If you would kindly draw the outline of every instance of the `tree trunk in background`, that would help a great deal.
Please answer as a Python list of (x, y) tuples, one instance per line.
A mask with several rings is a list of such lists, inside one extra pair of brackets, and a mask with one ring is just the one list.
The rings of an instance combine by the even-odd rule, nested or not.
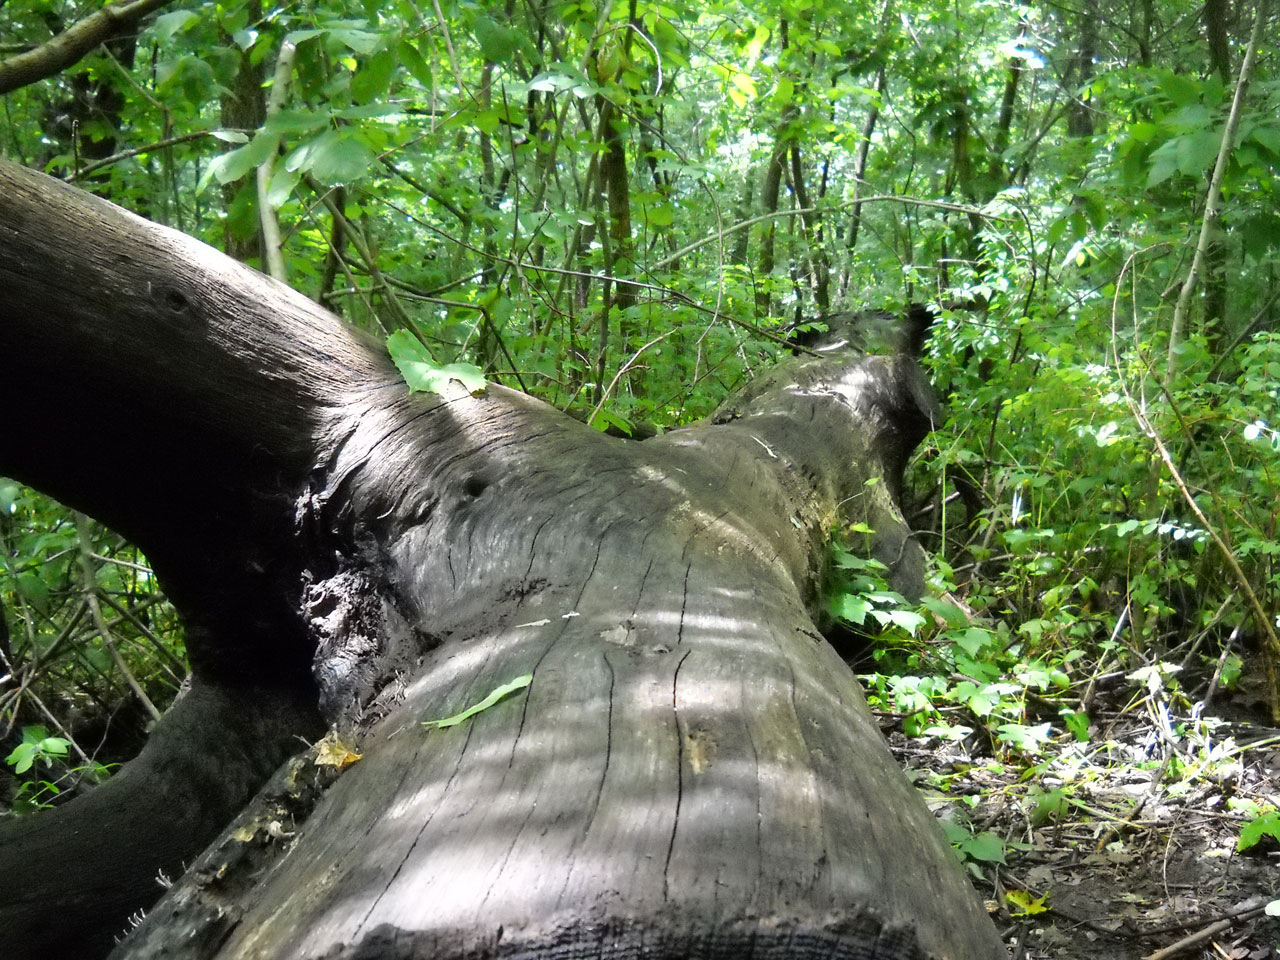
[[(756, 275), (757, 292), (755, 296), (757, 320), (767, 317), (772, 313), (772, 277), (775, 264), (775, 254), (777, 219), (771, 217), (763, 223)], [(772, 214), (778, 210), (784, 166), (789, 144), (783, 137), (783, 131), (786, 126), (785, 120), (780, 126), (766, 169), (761, 194), (761, 214)]]
[[(241, 49), (227, 36), (227, 47), (237, 52), (238, 66), (231, 88), (224, 92), (220, 101), (220, 124), (223, 129), (241, 131), (250, 136), (262, 126), (266, 117), (266, 62)], [(232, 216), (227, 219), (224, 230), (224, 251), (236, 260), (247, 262), (261, 257), (262, 243), (258, 216), (252, 216), (253, 229), (237, 229), (247, 218)], [(222, 186), (225, 208), (235, 212), (238, 194), (246, 191), (251, 196), (255, 195), (253, 181), (249, 180), (239, 184), (229, 183)], [(248, 0), (249, 23), (256, 23), (262, 17), (260, 0)], [(235, 150), (240, 144), (226, 143), (226, 151)], [(256, 197), (251, 202), (256, 210)]]
[[(443, 396), (409, 393), (383, 350), (303, 297), (187, 239), (39, 175), (0, 165), (0, 371), (18, 404), (0, 441), (0, 469), (111, 523), (145, 550), (185, 623), (197, 686), (160, 724), (140, 768), (53, 814), (0, 828), (0, 874), (39, 876), (35, 893), (9, 886), (0, 905), (0, 935), (19, 957), (100, 956), (128, 915), (159, 893), (151, 878), (191, 860), (289, 747), (292, 735), (317, 736), (317, 710), (362, 757), (325, 790), (340, 762), (315, 751), (284, 768), (117, 952), (120, 957), (798, 957), (990, 959), (1004, 955), (1000, 941), (927, 809), (893, 762), (852, 674), (818, 632), (825, 538), (836, 525), (874, 528), (865, 545), (907, 593), (921, 589), (922, 556), (888, 491), (937, 413), (927, 383), (908, 356), (810, 360), (776, 367), (704, 424), (641, 443), (609, 439), (532, 399), (492, 385), (475, 397), (456, 384)], [(523, 674), (531, 684), (457, 726), (427, 729)], [(146, 443), (131, 444), (113, 428), (147, 419)]]
[[(1021, 57), (1013, 57), (1010, 61), (986, 173), (986, 182), (982, 200), (990, 199), (1006, 186), (1012, 168), (1005, 155), (1009, 147), (1016, 99), (1025, 64)], [(1026, 31), (1025, 17), (1020, 24), (1019, 40), (1025, 39)]]
[[(830, 267), (822, 242), (821, 216), (816, 213), (801, 213), (807, 250), (806, 261), (809, 271), (812, 296), (818, 313), (825, 314), (830, 310), (829, 295)], [(797, 201), (802, 210), (809, 210), (812, 206), (805, 180), (799, 144), (792, 142), (790, 152), (792, 183)]]
[[(853, 188), (855, 199), (862, 194), (869, 157), (870, 144), (880, 115), (880, 104), (878, 99), (870, 108), (863, 126), (855, 159), (854, 178)], [(853, 254), (857, 245), (861, 225), (862, 203), (853, 203), (845, 243), (846, 257), (841, 273), (839, 293), (841, 299), (845, 298), (851, 274)], [(887, 74), (883, 65), (877, 74), (876, 91), (882, 99), (886, 89)]]
[(1155, 36), (1155, 24), (1156, 18), (1154, 0), (1140, 0), (1142, 19), (1136, 31), (1141, 66), (1148, 67), (1152, 66), (1152, 53), (1151, 46)]
[[(1225, 329), (1228, 292), (1226, 261), (1226, 246), (1220, 237), (1214, 237), (1206, 248), (1204, 270), (1204, 322), (1209, 333), (1209, 349), (1215, 356), (1231, 332)], [(1229, 44), (1227, 19), (1229, 12), (1227, 0), (1206, 0), (1202, 11), (1211, 68), (1228, 88), (1232, 85), (1233, 75)]]
[(1225, 86), (1230, 86), (1233, 76), (1231, 63), (1227, 21), (1229, 13), (1229, 0), (1205, 0), (1202, 10), (1202, 16), (1209, 54), (1210, 66)]
[(1092, 137), (1094, 133), (1094, 115), (1095, 105), (1083, 95), (1085, 88), (1091, 84), (1094, 76), (1094, 61), (1096, 56), (1098, 39), (1098, 14), (1095, 8), (1085, 8), (1076, 15), (1074, 31), (1076, 42), (1070, 65), (1065, 72), (1068, 87), (1066, 107), (1067, 130), (1070, 136), (1081, 138)]

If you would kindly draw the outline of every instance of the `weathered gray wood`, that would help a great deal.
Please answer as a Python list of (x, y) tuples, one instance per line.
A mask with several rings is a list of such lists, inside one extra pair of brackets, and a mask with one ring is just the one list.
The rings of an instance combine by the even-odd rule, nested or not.
[[(920, 372), (907, 358), (804, 362), (772, 374), (709, 423), (638, 444), (601, 436), (535, 401), (493, 386), (482, 395), (410, 396), (381, 351), (296, 295), (188, 241), (27, 173), (0, 166), (0, 262), (11, 264), (0, 319), (21, 346), (0, 367), (60, 413), (88, 405), (82, 386), (61, 406), (39, 378), (61, 371), (44, 350), (103, 366), (110, 414), (140, 416), (160, 402), (138, 490), (123, 481), (96, 486), (66, 475), (77, 454), (69, 439), (38, 465), (42, 407), (15, 441), (0, 439), (0, 470), (31, 476), (114, 521), (153, 555), (190, 623), (200, 671), (234, 690), (261, 669), (291, 677), (291, 689), (306, 694), (299, 665), (310, 660), (314, 701), (365, 753), (316, 803), (293, 804), (274, 841), (233, 826), (120, 950), (121, 957), (813, 956), (990, 960), (1003, 949), (930, 815), (894, 765), (850, 672), (817, 632), (825, 538), (834, 525), (867, 520), (878, 532), (872, 545), (904, 587), (919, 586), (920, 555), (888, 493), (903, 458), (927, 428), (932, 407)], [(420, 721), (448, 716), (524, 672), (533, 684), (460, 726), (429, 732)], [(122, 468), (130, 452), (95, 436), (91, 454)]]

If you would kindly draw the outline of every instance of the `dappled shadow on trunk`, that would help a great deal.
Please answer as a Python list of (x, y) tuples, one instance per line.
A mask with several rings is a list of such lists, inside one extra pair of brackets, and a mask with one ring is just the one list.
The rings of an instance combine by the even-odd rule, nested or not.
[[(210, 956), (478, 956), (504, 954), (610, 956), (648, 944), (664, 957), (814, 951), (836, 956), (990, 958), (1001, 948), (929, 816), (891, 760), (851, 674), (814, 628), (824, 533), (837, 523), (872, 522), (879, 532), (874, 545), (905, 589), (920, 589), (919, 554), (888, 492), (876, 443), (891, 459), (906, 442), (894, 430), (893, 405), (915, 403), (894, 381), (919, 375), (906, 361), (874, 358), (855, 365), (807, 362), (725, 409), (720, 421), (635, 445), (600, 436), (520, 397), (495, 410), (494, 397), (379, 401), (351, 421), (326, 483), (312, 492), (316, 525), (338, 538), (405, 625), (400, 642), (379, 648), (372, 676), (401, 681), (367, 688), (332, 720), (365, 731), (361, 760), (332, 787), (282, 859), (218, 920), (224, 930)], [(206, 894), (189, 888), (163, 903), (125, 955), (149, 956), (183, 932), (182, 914)], [(525, 673), (531, 686), (456, 727), (429, 731), (422, 722), (447, 717)], [(432, 457), (448, 436), (461, 437), (450, 458)]]

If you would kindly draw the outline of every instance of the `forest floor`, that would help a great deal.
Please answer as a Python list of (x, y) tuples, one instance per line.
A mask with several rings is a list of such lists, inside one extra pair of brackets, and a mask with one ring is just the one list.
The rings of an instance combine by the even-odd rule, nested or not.
[(1126, 706), (1119, 689), (1112, 704), (1095, 704), (1091, 741), (1028, 760), (1002, 762), (978, 744), (903, 737), (900, 731), (887, 731), (893, 750), (937, 814), (981, 835), (994, 834), (967, 864), (1015, 960), (1225, 960), (1277, 960), (1280, 956), (1280, 917), (1266, 914), (1267, 904), (1280, 899), (1280, 843), (1267, 837), (1243, 854), (1236, 849), (1243, 826), (1260, 812), (1280, 806), (1280, 730), (1259, 722), (1266, 717), (1256, 703), (1223, 702), (1211, 711), (1221, 716), (1199, 722), (1173, 717), (1149, 699)]

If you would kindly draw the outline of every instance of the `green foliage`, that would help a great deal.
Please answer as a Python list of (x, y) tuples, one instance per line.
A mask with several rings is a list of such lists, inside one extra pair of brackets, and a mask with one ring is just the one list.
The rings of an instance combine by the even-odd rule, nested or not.
[(1239, 851), (1248, 850), (1267, 838), (1274, 843), (1280, 842), (1280, 812), (1272, 810), (1256, 817), (1245, 824), (1241, 830), (1237, 847)]
[(398, 331), (387, 338), (388, 349), (395, 363), (411, 390), (445, 394), (448, 383), (458, 381), (470, 394), (483, 391), (485, 384), (483, 373), (472, 364), (458, 363), (443, 365), (437, 364), (423, 345), (406, 331)]
[[(11, 809), (14, 814), (21, 815), (52, 806), (67, 784), (80, 782), (99, 783), (110, 775), (109, 766), (94, 762), (69, 768), (64, 763), (73, 742), (61, 737), (49, 736), (47, 729), (39, 724), (23, 727), (22, 741), (4, 760), (22, 780), (11, 802)], [(43, 771), (61, 769), (63, 773), (52, 780), (46, 779)]]
[[(59, 504), (14, 482), (0, 479), (0, 617), (4, 618), (8, 643), (0, 643), (0, 736), (15, 780), (3, 798), (16, 813), (51, 803), (81, 781), (96, 782), (106, 777), (107, 765), (135, 753), (145, 737), (146, 713), (130, 687), (125, 670), (160, 708), (174, 697), (186, 673), (182, 636), (175, 615), (162, 596), (144, 557), (119, 537), (94, 524), (79, 525), (73, 515)], [(87, 602), (91, 592), (97, 599), (106, 631), (99, 630)], [(50, 734), (51, 714), (61, 726)], [(81, 762), (70, 764), (69, 748)]]
[(23, 740), (4, 761), (18, 774), (26, 773), (35, 763), (50, 768), (55, 760), (66, 756), (71, 742), (63, 738), (49, 736), (47, 730), (41, 726), (33, 725), (22, 728)]
[(943, 819), (939, 821), (947, 838), (960, 858), (964, 862), (1005, 864), (1005, 843), (999, 836), (989, 831), (974, 833), (969, 828), (948, 819)]

